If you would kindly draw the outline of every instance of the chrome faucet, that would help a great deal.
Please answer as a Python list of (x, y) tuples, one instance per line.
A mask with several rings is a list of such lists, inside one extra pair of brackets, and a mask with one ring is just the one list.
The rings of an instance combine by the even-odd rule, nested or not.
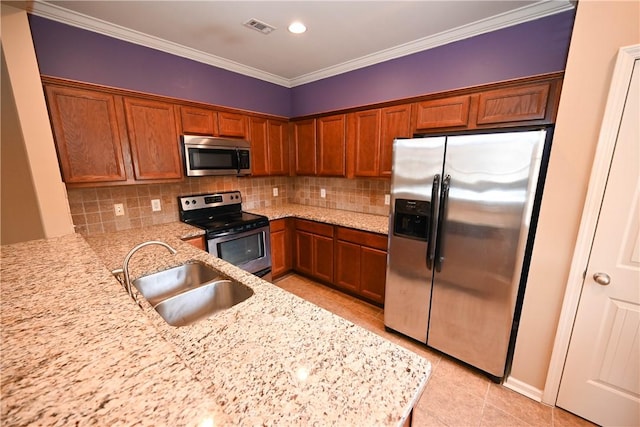
[(129, 253), (125, 256), (123, 264), (122, 272), (124, 275), (125, 286), (130, 296), (137, 302), (136, 298), (134, 296), (132, 291), (130, 277), (128, 267), (129, 262), (134, 253), (140, 249), (146, 246), (153, 245), (159, 245), (164, 247), (174, 255), (178, 252), (168, 244), (161, 241), (147, 241), (137, 245), (129, 251)]

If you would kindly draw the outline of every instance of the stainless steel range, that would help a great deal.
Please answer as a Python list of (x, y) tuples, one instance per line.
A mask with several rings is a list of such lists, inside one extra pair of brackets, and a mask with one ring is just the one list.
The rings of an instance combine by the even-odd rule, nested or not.
[(209, 253), (235, 265), (266, 280), (271, 281), (271, 257), (269, 227), (269, 221), (267, 217), (244, 212), (241, 206), (242, 200), (240, 192), (235, 191), (210, 194), (202, 194), (178, 197), (179, 213), (180, 220), (186, 223), (206, 230), (207, 249)]

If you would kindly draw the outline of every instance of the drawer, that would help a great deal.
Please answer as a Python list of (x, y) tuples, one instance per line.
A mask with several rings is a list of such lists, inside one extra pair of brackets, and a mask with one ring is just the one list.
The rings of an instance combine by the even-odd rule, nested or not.
[(284, 219), (278, 219), (276, 220), (270, 221), (270, 232), (274, 232), (281, 231), (285, 230), (286, 226), (286, 220)]
[(306, 220), (296, 219), (295, 226), (297, 230), (305, 231), (310, 233), (324, 236), (333, 238), (333, 231), (334, 227), (332, 225), (310, 221)]
[(361, 231), (342, 227), (336, 227), (336, 235), (337, 239), (385, 251), (387, 250), (387, 236), (385, 235)]

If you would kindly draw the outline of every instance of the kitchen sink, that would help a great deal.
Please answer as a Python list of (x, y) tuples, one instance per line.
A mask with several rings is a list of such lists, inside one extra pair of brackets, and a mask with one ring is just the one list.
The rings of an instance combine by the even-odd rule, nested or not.
[(215, 313), (229, 308), (247, 299), (253, 295), (253, 290), (247, 286), (237, 282), (225, 279), (216, 281), (174, 296), (159, 303), (154, 308), (167, 323), (173, 326), (185, 326), (208, 317)]
[(189, 261), (179, 266), (138, 278), (131, 283), (144, 297), (168, 324), (175, 326), (185, 326), (208, 317), (215, 313), (229, 308), (247, 299), (253, 295), (253, 290), (249, 287), (236, 281), (230, 280), (205, 264), (195, 261)]
[(145, 298), (153, 307), (162, 301), (171, 297), (202, 285), (217, 280), (226, 278), (210, 267), (202, 263), (194, 261), (189, 261), (181, 265), (162, 271), (138, 278), (131, 283)]

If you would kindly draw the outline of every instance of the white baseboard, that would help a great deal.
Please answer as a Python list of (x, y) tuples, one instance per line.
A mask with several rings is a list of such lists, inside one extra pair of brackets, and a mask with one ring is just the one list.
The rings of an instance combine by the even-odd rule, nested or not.
[(534, 387), (526, 383), (516, 379), (512, 377), (507, 377), (503, 384), (503, 386), (512, 390), (527, 397), (539, 402), (543, 402), (542, 401), (543, 390)]

